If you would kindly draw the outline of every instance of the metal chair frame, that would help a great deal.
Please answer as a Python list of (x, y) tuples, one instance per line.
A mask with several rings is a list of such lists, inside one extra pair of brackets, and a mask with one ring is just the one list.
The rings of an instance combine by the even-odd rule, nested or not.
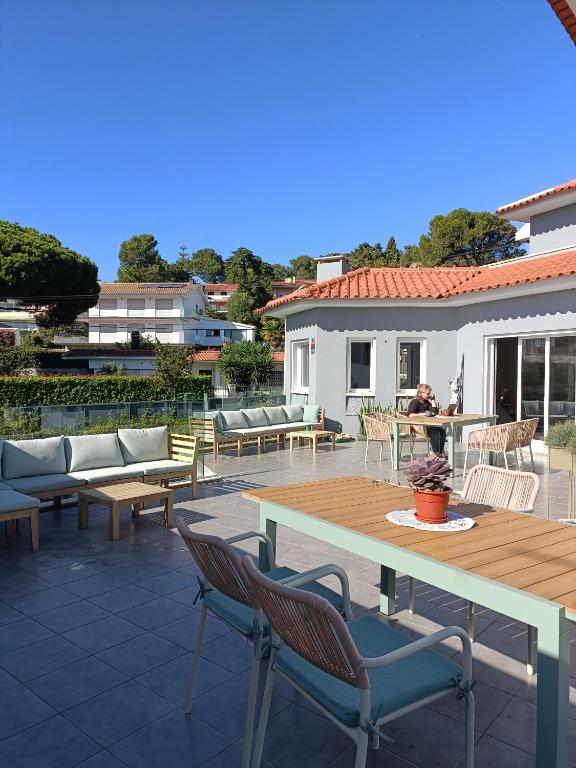
[[(174, 522), (203, 574), (200, 584), (199, 595), (202, 600), (207, 592), (213, 588), (219, 589), (230, 598), (254, 608), (253, 631), (248, 635), (203, 601), (201, 608), (196, 641), (184, 710), (189, 715), (192, 711), (208, 609), (227, 625), (231, 631), (249, 645), (253, 651), (241, 768), (249, 768), (254, 725), (260, 661), (270, 644), (270, 638), (265, 638), (263, 615), (254, 605), (250, 584), (247, 578), (238, 552), (233, 545), (256, 537), (266, 549), (270, 569), (276, 567), (274, 547), (271, 538), (262, 532), (251, 531), (225, 539), (192, 532), (181, 518), (176, 517)], [(290, 583), (302, 586), (333, 574), (339, 579), (342, 593), (343, 610), (346, 620), (353, 618), (347, 575), (338, 565), (330, 564), (287, 577), (278, 583)], [(211, 574), (219, 587), (214, 587), (205, 572), (206, 564), (202, 567), (198, 561), (198, 546), (218, 549), (220, 554), (218, 565), (220, 572)]]
[[(287, 632), (284, 637), (281, 627), (289, 628), (293, 615), (292, 610), (282, 608), (282, 602), (276, 600), (272, 613), (269, 608), (267, 615), (272, 631), (271, 652), (251, 768), (260, 768), (270, 708), (276, 676), (282, 677), (356, 743), (355, 768), (365, 768), (370, 737), (373, 736), (373, 747), (378, 748), (380, 739), (391, 740), (379, 730), (381, 726), (434, 701), (455, 693), (454, 685), (404, 706), (375, 720), (371, 720), (371, 693), (367, 670), (389, 666), (431, 647), (450, 637), (458, 637), (462, 643), (463, 659), (462, 663), (463, 675), (458, 684), (460, 696), (464, 699), (466, 708), (465, 731), (466, 768), (474, 768), (474, 726), (475, 704), (472, 689), (472, 658), (470, 641), (465, 631), (458, 627), (448, 627), (382, 656), (369, 658), (361, 655), (343, 620), (330, 604), (321, 597), (294, 589), (299, 580), (294, 580), (289, 587), (273, 582), (260, 573), (249, 559), (245, 557), (243, 564), (257, 601), (263, 611), (260, 596), (264, 591), (280, 597), (293, 606), (305, 605), (308, 615), (318, 614), (325, 626), (329, 626), (331, 647), (324, 646), (316, 625), (311, 627), (310, 636), (304, 640), (296, 633)], [(358, 689), (359, 703), (359, 726), (353, 727), (342, 722), (313, 697), (310, 693), (276, 665), (276, 654), (283, 643), (311, 663), (336, 678), (343, 680)], [(310, 656), (319, 657), (318, 664)]]

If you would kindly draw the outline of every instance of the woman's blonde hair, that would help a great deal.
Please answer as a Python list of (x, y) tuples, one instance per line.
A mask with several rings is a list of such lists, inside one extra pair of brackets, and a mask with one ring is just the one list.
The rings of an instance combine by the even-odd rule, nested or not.
[(415, 397), (416, 399), (420, 399), (423, 392), (427, 392), (431, 393), (432, 392), (432, 388), (426, 383), (421, 383), (417, 385), (417, 387)]

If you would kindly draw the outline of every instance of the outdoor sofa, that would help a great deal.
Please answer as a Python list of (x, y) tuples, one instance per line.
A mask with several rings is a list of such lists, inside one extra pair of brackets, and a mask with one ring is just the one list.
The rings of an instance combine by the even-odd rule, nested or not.
[(236, 443), (238, 456), (242, 456), (244, 443), (249, 440), (256, 441), (258, 452), (265, 448), (266, 437), (276, 437), (278, 443), (283, 442), (285, 435), (292, 431), (311, 429), (324, 429), (324, 410), (318, 405), (282, 405), (284, 406), (250, 408), (237, 410), (217, 410), (199, 418), (190, 417), (190, 431), (206, 443), (212, 444), (214, 459), (218, 458), (220, 444)]
[(167, 484), (170, 479), (191, 476), (192, 498), (197, 494), (197, 440), (189, 435), (171, 434), (166, 426), (143, 429), (119, 429), (117, 433), (71, 436), (61, 436), (27, 440), (0, 440), (0, 523), (24, 517), (30, 517), (31, 530), (40, 505), (40, 500), (52, 499), (58, 504), (62, 496), (75, 494), (87, 488), (134, 480), (153, 483)]

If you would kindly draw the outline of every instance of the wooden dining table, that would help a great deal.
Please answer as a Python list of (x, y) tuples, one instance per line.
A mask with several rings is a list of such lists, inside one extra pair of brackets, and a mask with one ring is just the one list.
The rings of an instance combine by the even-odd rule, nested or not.
[(461, 427), (480, 424), (495, 425), (498, 417), (494, 414), (455, 414), (451, 416), (442, 416), (442, 415), (427, 417), (422, 415), (402, 416), (397, 416), (392, 419), (393, 441), (393, 449), (392, 458), (394, 471), (398, 471), (400, 467), (400, 452), (401, 448), (400, 437), (400, 430), (408, 425), (415, 427), (443, 427), (446, 431), (446, 445), (449, 464), (454, 471), (455, 465), (455, 454), (456, 430)]
[[(276, 543), (278, 525), (285, 526), (379, 564), (381, 568), (380, 589), (380, 612), (388, 617), (395, 612), (396, 571), (408, 575), (480, 605), (487, 607), (537, 629), (538, 682), (537, 687), (536, 768), (567, 768), (570, 764), (568, 754), (570, 640), (576, 627), (576, 531), (573, 527), (527, 515), (456, 500), (450, 505), (476, 522), (470, 530), (455, 532), (430, 532), (392, 524), (385, 518), (386, 512), (413, 507), (413, 492), (408, 488), (375, 481), (361, 475), (244, 491), (244, 497), (259, 503), (261, 528)], [(263, 546), (260, 553), (262, 568), (267, 568), (267, 552)]]

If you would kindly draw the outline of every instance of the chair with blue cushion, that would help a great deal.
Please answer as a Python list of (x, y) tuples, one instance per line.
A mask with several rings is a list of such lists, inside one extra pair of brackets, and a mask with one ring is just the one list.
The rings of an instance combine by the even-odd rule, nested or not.
[[(253, 656), (245, 730), (242, 764), (243, 768), (249, 767), (253, 731), (260, 660), (264, 651), (269, 648), (271, 634), (270, 625), (255, 604), (248, 579), (244, 570), (239, 552), (231, 545), (257, 537), (266, 549), (269, 568), (267, 574), (268, 578), (278, 583), (289, 583), (319, 595), (330, 604), (338, 615), (343, 615), (348, 620), (352, 619), (348, 581), (345, 572), (336, 565), (326, 565), (301, 574), (289, 568), (276, 566), (274, 549), (270, 538), (262, 532), (248, 532), (225, 540), (218, 537), (192, 532), (183, 519), (176, 517), (176, 525), (183, 539), (202, 573), (199, 595), (202, 601), (198, 631), (185, 709), (186, 714), (191, 714), (207, 614), (208, 610), (224, 622), (253, 649)], [(320, 584), (317, 580), (334, 574), (340, 581), (342, 595)]]
[[(460, 627), (449, 627), (413, 642), (372, 615), (346, 623), (330, 603), (319, 595), (275, 582), (260, 572), (248, 557), (242, 561), (255, 600), (271, 624), (271, 652), (252, 764), (252, 768), (260, 768), (264, 741), (275, 679), (279, 675), (290, 683), (325, 715), (357, 743), (355, 768), (365, 768), (370, 735), (390, 741), (380, 730), (380, 726), (443, 697), (454, 696), (465, 701), (466, 715), (465, 768), (474, 768), (474, 697), (472, 691), (472, 666), (471, 645), (467, 634)], [(432, 646), (451, 636), (460, 637), (463, 649), (462, 666), (431, 650)]]

